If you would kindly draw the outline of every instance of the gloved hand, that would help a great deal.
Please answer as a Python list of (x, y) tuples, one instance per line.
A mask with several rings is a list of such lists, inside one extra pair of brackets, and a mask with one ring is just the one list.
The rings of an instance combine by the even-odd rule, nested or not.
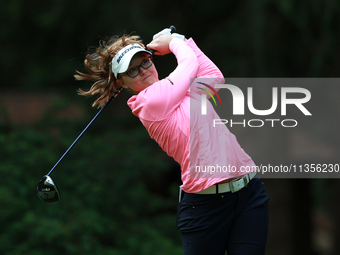
[(164, 29), (158, 33), (153, 36), (153, 40), (155, 40), (157, 38), (162, 35), (171, 35), (182, 40), (185, 40), (185, 36), (183, 35), (182, 35), (175, 33), (171, 34), (171, 30), (169, 28), (165, 28), (167, 29)]

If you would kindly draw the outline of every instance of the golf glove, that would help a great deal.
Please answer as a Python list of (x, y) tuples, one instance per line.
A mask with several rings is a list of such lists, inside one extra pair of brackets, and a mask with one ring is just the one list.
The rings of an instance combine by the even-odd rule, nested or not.
[(153, 36), (153, 40), (154, 40), (160, 36), (163, 35), (168, 35), (172, 34), (171, 35), (182, 40), (185, 40), (185, 36), (183, 35), (182, 35), (175, 33), (171, 34), (171, 30), (169, 28), (165, 28), (167, 29), (164, 29), (158, 33)]

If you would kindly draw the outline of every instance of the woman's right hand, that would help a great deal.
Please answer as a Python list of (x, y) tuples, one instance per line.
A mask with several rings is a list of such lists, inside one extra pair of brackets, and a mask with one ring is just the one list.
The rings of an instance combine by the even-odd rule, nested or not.
[(172, 39), (175, 38), (174, 36), (170, 35), (161, 35), (159, 36), (148, 44), (147, 47), (149, 49), (155, 50), (155, 55), (165, 55), (171, 52), (169, 48), (169, 45)]

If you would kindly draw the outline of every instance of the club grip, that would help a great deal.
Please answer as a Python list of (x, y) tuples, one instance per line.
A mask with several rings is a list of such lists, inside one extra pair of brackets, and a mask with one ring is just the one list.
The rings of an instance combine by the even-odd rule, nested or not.
[(171, 25), (170, 28), (170, 32), (171, 34), (175, 32), (176, 32), (176, 30), (175, 26)]
[[(171, 25), (170, 28), (170, 32), (171, 34), (175, 32), (176, 32), (176, 30), (175, 26)], [(155, 52), (156, 51), (152, 49), (150, 50), (149, 50), (152, 54), (152, 56)]]

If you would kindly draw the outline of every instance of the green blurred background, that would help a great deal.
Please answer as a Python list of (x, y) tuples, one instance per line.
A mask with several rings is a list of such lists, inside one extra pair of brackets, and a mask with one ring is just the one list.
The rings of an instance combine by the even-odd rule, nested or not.
[[(129, 94), (123, 91), (91, 127), (51, 175), (61, 192), (61, 202), (47, 205), (38, 199), (35, 190), (40, 178), (47, 173), (97, 112), (91, 105), (94, 98), (77, 97), (76, 90), (80, 87), (86, 89), (90, 84), (76, 82), (73, 77), (75, 70), (84, 70), (83, 61), (89, 47), (98, 45), (98, 41), (110, 35), (135, 32), (148, 44), (154, 33), (175, 24), (177, 32), (193, 38), (199, 46), (217, 65), (226, 77), (340, 77), (340, 2), (336, 0), (250, 0), (228, 1), (128, 1), (60, 0), (38, 1), (11, 0), (2, 1), (0, 31), (0, 67), (2, 80), (0, 94), (0, 254), (10, 255), (33, 254), (82, 254), (125, 255), (129, 254), (155, 255), (182, 254), (180, 235), (175, 226), (178, 186), (180, 182), (180, 167), (159, 148), (126, 104)], [(340, 184), (339, 179), (267, 179), (263, 181), (270, 197), (270, 227), (267, 254), (340, 254), (339, 206)], [(325, 119), (322, 125), (310, 121), (302, 124), (297, 132), (257, 133), (254, 139), (239, 138), (241, 145), (258, 162), (265, 162), (269, 158), (278, 163), (298, 163), (316, 160), (320, 163), (339, 163), (340, 147), (338, 86), (326, 91), (321, 87), (312, 96), (318, 97), (322, 103), (313, 106), (313, 113), (322, 108)], [(175, 58), (170, 56), (154, 58), (161, 78), (165, 76), (175, 68)]]

